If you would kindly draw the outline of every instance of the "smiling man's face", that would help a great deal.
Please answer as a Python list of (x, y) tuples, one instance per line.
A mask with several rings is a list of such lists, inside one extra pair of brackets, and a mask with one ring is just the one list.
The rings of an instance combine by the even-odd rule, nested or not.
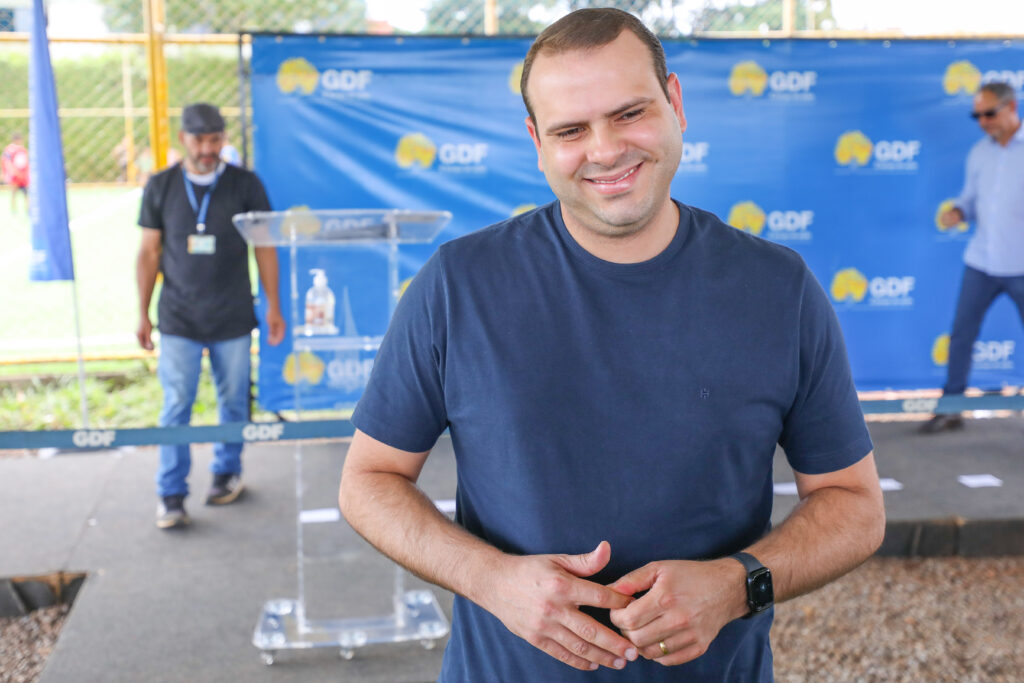
[(669, 194), (671, 181), (679, 165), (685, 125), (679, 83), (674, 73), (668, 77), (668, 99), (655, 74), (649, 50), (633, 33), (625, 29), (615, 40), (598, 48), (550, 54), (540, 53), (533, 64), (527, 89), (536, 119), (525, 121), (538, 152), (538, 165), (561, 204), (563, 216), (571, 232), (588, 231), (607, 238), (629, 236), (643, 231), (648, 225), (670, 213), (677, 220)]

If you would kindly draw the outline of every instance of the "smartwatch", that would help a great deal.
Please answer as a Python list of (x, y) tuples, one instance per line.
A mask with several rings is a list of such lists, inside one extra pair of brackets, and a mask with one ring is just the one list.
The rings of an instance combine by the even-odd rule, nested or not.
[(729, 556), (741, 563), (747, 571), (746, 584), (748, 612), (743, 618), (749, 618), (767, 610), (774, 604), (774, 595), (771, 571), (749, 553), (740, 552)]

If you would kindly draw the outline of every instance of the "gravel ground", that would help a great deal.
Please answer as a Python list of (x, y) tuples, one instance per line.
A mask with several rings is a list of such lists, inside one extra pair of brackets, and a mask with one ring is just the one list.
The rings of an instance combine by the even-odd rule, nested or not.
[(29, 615), (18, 618), (0, 618), (0, 683), (28, 683), (36, 681), (55, 645), (68, 610), (68, 606), (54, 606), (33, 611)]
[[(776, 679), (781, 683), (809, 681), (846, 682), (976, 682), (997, 683), (1023, 680), (1024, 670), (1024, 557), (975, 559), (957, 558), (909, 559), (876, 557), (855, 571), (823, 589), (779, 606), (772, 634)], [(42, 609), (20, 619), (0, 619), (0, 683), (28, 683), (37, 679), (54, 644), (66, 614), (66, 607)]]
[(875, 558), (828, 587), (779, 606), (772, 633), (776, 679), (781, 682), (812, 681), (892, 681), (1007, 682), (1024, 680), (1024, 557), (1000, 558), (940, 558), (925, 559)]

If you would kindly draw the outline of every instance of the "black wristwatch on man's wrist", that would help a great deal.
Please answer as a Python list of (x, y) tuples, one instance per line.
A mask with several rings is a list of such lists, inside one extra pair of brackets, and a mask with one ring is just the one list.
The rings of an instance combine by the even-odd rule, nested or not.
[(749, 553), (740, 552), (729, 556), (740, 562), (747, 571), (746, 584), (748, 612), (743, 618), (749, 618), (767, 610), (774, 604), (774, 595), (771, 571)]

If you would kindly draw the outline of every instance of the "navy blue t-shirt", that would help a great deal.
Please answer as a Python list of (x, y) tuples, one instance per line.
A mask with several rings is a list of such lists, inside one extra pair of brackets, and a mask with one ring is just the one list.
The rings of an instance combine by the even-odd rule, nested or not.
[[(607, 263), (581, 248), (566, 231), (557, 202), (442, 245), (406, 290), (379, 352), (370, 381), (352, 419), (358, 428), (379, 441), (410, 452), (426, 452), (449, 427), (457, 462), (457, 521), (469, 531), (504, 551), (517, 554), (590, 552), (602, 539), (611, 543), (611, 562), (594, 580), (607, 583), (654, 560), (719, 558), (748, 546), (768, 531), (773, 497), (772, 468), (775, 445), (781, 443), (794, 469), (813, 475), (854, 465), (872, 449), (853, 385), (840, 329), (824, 292), (796, 252), (729, 227), (709, 213), (680, 204), (680, 224), (671, 245), (651, 260), (633, 264)], [(561, 663), (512, 634), (495, 617), (457, 595), (441, 681), (771, 681), (770, 613), (727, 624), (705, 655), (679, 668), (640, 660), (619, 671), (580, 672)]]

